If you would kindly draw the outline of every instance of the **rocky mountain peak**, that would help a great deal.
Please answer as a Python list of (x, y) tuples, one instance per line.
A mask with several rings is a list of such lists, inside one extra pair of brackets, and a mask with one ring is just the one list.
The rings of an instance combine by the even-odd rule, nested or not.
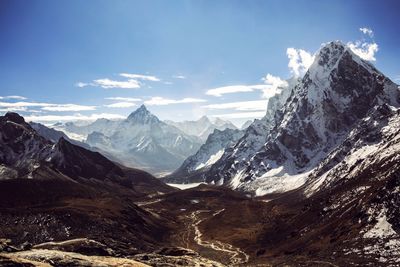
[(159, 123), (160, 121), (159, 119), (148, 110), (144, 104), (142, 104), (138, 109), (133, 112), (128, 116), (127, 121), (132, 122), (138, 124), (150, 124)]
[(4, 116), (5, 119), (9, 121), (11, 121), (15, 123), (20, 124), (25, 123), (25, 122), (24, 118), (17, 113), (11, 112), (7, 112)]
[(376, 106), (386, 104), (393, 107), (400, 107), (398, 86), (380, 72), (371, 64), (353, 53), (350, 48), (337, 40), (324, 45), (316, 55), (313, 63), (303, 78), (298, 80), (294, 85), (275, 97), (269, 100), (267, 114), (262, 120), (257, 120), (248, 127), (244, 135), (234, 146), (233, 151), (226, 151), (219, 161), (214, 164), (206, 175), (209, 179), (215, 182), (223, 178), (225, 184), (229, 184), (233, 188), (239, 188), (250, 191), (256, 188), (263, 188), (268, 191), (279, 190), (287, 190), (301, 185), (304, 181), (301, 175), (312, 169), (348, 136), (357, 124), (368, 116), (370, 110)]

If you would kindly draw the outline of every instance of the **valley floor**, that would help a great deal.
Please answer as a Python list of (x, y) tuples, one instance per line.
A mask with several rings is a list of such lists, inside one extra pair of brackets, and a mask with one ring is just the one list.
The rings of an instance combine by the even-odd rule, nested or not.
[[(351, 223), (348, 219), (355, 217), (351, 214), (341, 218), (340, 222), (319, 213), (320, 207), (318, 202), (295, 201), (297, 192), (271, 195), (260, 198), (250, 198), (243, 194), (221, 187), (201, 185), (194, 188), (163, 194), (155, 194), (135, 200), (135, 204), (150, 215), (163, 221), (165, 228), (165, 235), (161, 242), (140, 250), (140, 238), (129, 244), (120, 243), (124, 231), (115, 231), (115, 235), (99, 242), (86, 238), (74, 239), (64, 242), (54, 242), (39, 244), (21, 249), (6, 245), (0, 246), (0, 266), (11, 266), (67, 266), (238, 266), (384, 266), (391, 265), (379, 261), (380, 250), (368, 255), (352, 252), (360, 251), (359, 246), (368, 246), (359, 239), (360, 226)], [(6, 265), (11, 262), (19, 263), (24, 265)], [(149, 242), (147, 234), (143, 240)], [(83, 204), (78, 204), (81, 209)], [(146, 228), (146, 222), (142, 222)]]

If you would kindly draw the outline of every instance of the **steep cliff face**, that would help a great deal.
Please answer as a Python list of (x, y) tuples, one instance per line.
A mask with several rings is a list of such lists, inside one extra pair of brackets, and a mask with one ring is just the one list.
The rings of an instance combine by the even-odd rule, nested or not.
[(339, 42), (331, 42), (324, 46), (317, 55), (314, 62), (305, 75), (293, 88), (284, 105), (279, 104), (272, 120), (270, 113), (263, 119), (264, 123), (253, 123), (236, 145), (232, 153), (226, 154), (213, 166), (208, 174), (209, 181), (217, 181), (223, 178), (223, 183), (235, 188), (261, 193), (290, 190), (299, 186), (305, 182), (307, 174), (313, 169), (334, 149), (341, 144), (358, 122), (367, 116), (368, 112), (375, 106), (385, 103), (395, 107), (399, 107), (399, 91), (397, 86), (369, 63), (362, 60), (347, 47)]
[(228, 128), (222, 131), (215, 129), (213, 133), (209, 135), (206, 141), (195, 154), (186, 159), (180, 167), (170, 175), (165, 177), (164, 181), (178, 183), (186, 183), (203, 182), (206, 178), (202, 174), (208, 171), (211, 166), (221, 158), (225, 151), (230, 150), (232, 145), (240, 139), (243, 135), (243, 131), (231, 129)]

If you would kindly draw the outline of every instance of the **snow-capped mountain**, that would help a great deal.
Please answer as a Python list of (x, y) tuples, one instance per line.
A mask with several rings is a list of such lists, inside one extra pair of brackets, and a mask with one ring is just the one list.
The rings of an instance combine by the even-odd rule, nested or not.
[(240, 138), (243, 136), (243, 132), (237, 129), (230, 129), (228, 128), (222, 131), (215, 128), (213, 133), (209, 135), (205, 144), (204, 143), (195, 154), (186, 159), (180, 167), (173, 173), (164, 179), (164, 181), (179, 183), (185, 183), (202, 182), (206, 179), (201, 174), (205, 172), (217, 161), (218, 161), (225, 151), (231, 149), (230, 147)]
[[(70, 177), (76, 177), (95, 178), (104, 179), (114, 167), (108, 168), (113, 164), (105, 158), (98, 156), (99, 154), (71, 144), (62, 137), (55, 143), (46, 139), (34, 130), (22, 117), (15, 113), (9, 113), (0, 117), (1, 133), (0, 145), (1, 149), (0, 160), (3, 174), (5, 169), (9, 173), (13, 173), (13, 176), (8, 176), (8, 178), (30, 178), (39, 177), (51, 169), (56, 169), (68, 173)], [(92, 161), (91, 157), (99, 160), (98, 165), (94, 164), (88, 168)], [(118, 176), (120, 172), (114, 164), (116, 172), (109, 176)]]
[[(395, 107), (399, 107), (399, 87), (391, 81), (369, 63), (361, 59), (346, 46), (339, 42), (331, 42), (321, 48), (313, 63), (303, 78), (294, 86), (282, 91), (282, 95), (271, 100), (268, 105), (267, 115), (263, 119), (254, 122), (234, 147), (233, 152), (225, 152), (221, 159), (215, 163), (207, 174), (208, 181), (221, 182), (239, 190), (257, 191), (258, 195), (276, 191), (286, 191), (300, 186), (305, 183), (307, 175), (333, 150), (342, 144), (359, 122), (364, 119), (375, 106), (385, 104)], [(286, 94), (290, 94), (284, 102)]]
[(54, 143), (58, 142), (61, 138), (62, 138), (73, 144), (83, 147), (90, 150), (90, 146), (85, 143), (69, 138), (63, 131), (57, 130), (53, 128), (48, 127), (42, 124), (33, 122), (29, 122), (30, 126), (40, 135), (50, 141)]
[(121, 120), (112, 120), (101, 118), (93, 122), (87, 124), (79, 125), (74, 122), (68, 122), (64, 124), (57, 124), (51, 127), (57, 130), (60, 130), (67, 134), (70, 137), (82, 141), (86, 139), (88, 135), (94, 132), (98, 132), (102, 133), (106, 135), (111, 135), (116, 127), (120, 124)]
[(199, 137), (201, 140), (206, 141), (209, 135), (216, 129), (220, 130), (231, 129), (237, 129), (237, 127), (230, 122), (217, 118), (213, 122), (206, 116), (202, 116), (201, 118), (195, 121), (185, 121), (181, 122), (167, 121), (165, 122), (176, 127), (185, 133), (191, 135)]
[[(309, 196), (320, 190), (328, 188), (340, 180), (343, 182), (351, 180), (355, 177), (362, 176), (366, 169), (376, 168), (377, 171), (383, 169), (387, 173), (396, 172), (398, 168), (397, 164), (400, 157), (400, 134), (399, 130), (400, 124), (400, 108), (385, 103), (374, 106), (363, 119), (359, 121), (352, 131), (348, 134), (341, 144), (329, 153), (327, 157), (322, 160), (315, 169), (311, 172), (305, 185), (305, 193)], [(385, 180), (385, 175), (378, 177), (375, 175), (369, 178), (369, 182), (376, 180)], [(375, 168), (382, 165), (387, 167)], [(391, 171), (390, 172), (390, 168), (395, 168)]]
[(187, 135), (177, 128), (161, 121), (154, 115), (148, 111), (146, 107), (143, 105), (128, 116), (128, 118), (117, 123), (112, 122), (107, 131), (95, 131), (89, 134), (86, 141), (89, 145), (99, 148), (111, 154), (121, 162), (128, 166), (133, 166), (143, 168), (151, 172), (156, 173), (170, 172), (174, 170), (189, 156), (195, 153), (201, 145), (201, 140), (196, 137)]
[[(231, 147), (231, 149), (225, 149), (224, 153), (217, 162), (210, 167), (206, 174), (208, 182), (212, 182), (217, 184), (221, 184), (225, 181), (222, 178), (210, 179), (210, 174), (217, 171), (219, 167), (224, 168), (233, 167), (236, 163), (241, 163), (243, 159), (252, 157), (263, 145), (265, 143), (268, 132), (273, 128), (275, 121), (275, 115), (278, 114), (279, 109), (282, 108), (292, 91), (297, 82), (297, 79), (293, 78), (288, 80), (287, 81), (287, 86), (281, 87), (278, 94), (270, 98), (268, 102), (266, 115), (261, 119), (255, 119), (243, 131), (242, 135)], [(227, 177), (230, 173), (226, 173)]]
[(168, 189), (162, 182), (145, 172), (120, 166), (111, 161), (99, 153), (88, 150), (80, 146), (73, 144), (66, 140), (63, 136), (55, 142), (49, 140), (41, 135), (17, 113), (9, 112), (3, 116), (0, 116), (0, 180), (17, 178), (20, 179), (55, 180), (69, 183), (73, 180), (75, 184), (85, 184), (89, 186), (93, 186), (93, 179), (98, 185), (102, 182), (110, 183), (127, 188), (134, 188), (139, 185), (144, 191), (156, 192), (155, 188), (159, 186), (159, 190)]

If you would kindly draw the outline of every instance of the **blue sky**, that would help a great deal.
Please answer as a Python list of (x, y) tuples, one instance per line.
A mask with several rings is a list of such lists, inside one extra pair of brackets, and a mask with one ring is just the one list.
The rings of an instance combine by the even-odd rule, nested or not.
[[(239, 124), (248, 119), (262, 116), (269, 96), (274, 94), (277, 85), (284, 85), (283, 80), (296, 74), (300, 75), (322, 43), (334, 40), (349, 42), (389, 77), (400, 82), (400, 29), (398, 25), (398, 13), (400, 5), (399, 1), (226, 1), (20, 1), (5, 1), (0, 1), (0, 111), (16, 110), (25, 116), (39, 120), (60, 120), (126, 116), (144, 102), (160, 118), (173, 120), (196, 119), (203, 115), (218, 116), (230, 119)], [(27, 99), (11, 97), (6, 96), (20, 96)]]

